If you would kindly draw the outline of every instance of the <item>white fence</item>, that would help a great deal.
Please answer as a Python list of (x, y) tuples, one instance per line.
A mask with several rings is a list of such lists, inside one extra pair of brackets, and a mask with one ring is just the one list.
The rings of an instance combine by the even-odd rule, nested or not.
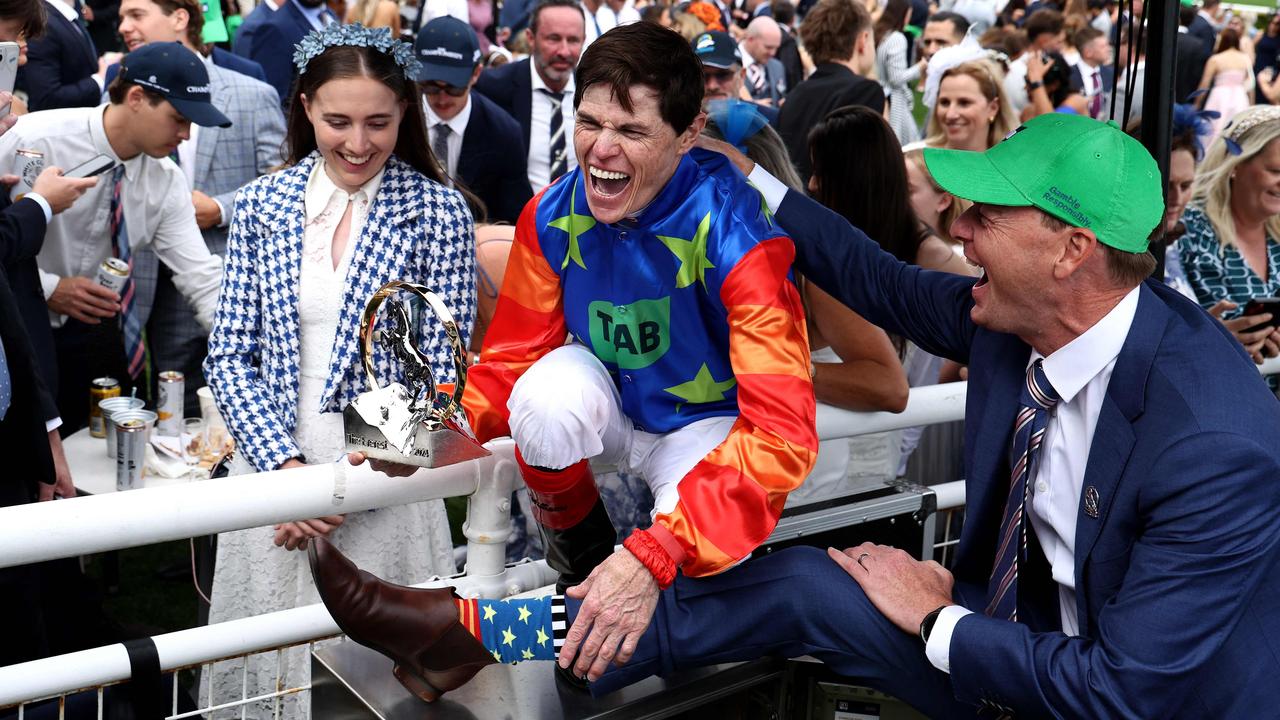
[[(444, 468), (420, 471), (409, 478), (391, 479), (364, 466), (352, 467), (338, 463), (174, 486), (0, 509), (0, 568), (273, 524), (299, 518), (357, 511), (454, 496), (470, 496), (464, 532), (468, 540), (468, 564), (463, 576), (431, 579), (419, 586), (454, 585), (462, 596), (502, 597), (551, 584), (556, 576), (540, 561), (505, 567), (503, 560), (509, 525), (511, 493), (519, 481), (509, 440), (491, 443), (492, 456)], [(322, 604), (152, 637), (164, 673), (225, 659), (310, 642), (340, 633)], [(119, 644), (0, 668), (0, 708), (98, 688), (130, 679), (130, 662), (124, 646)], [(963, 419), (967, 382), (914, 388), (904, 413), (856, 413), (820, 406), (817, 425), (820, 439), (834, 439)], [(962, 481), (934, 485), (940, 511), (964, 504)], [(1280, 373), (1280, 360), (1271, 360), (1260, 369), (1266, 374)]]

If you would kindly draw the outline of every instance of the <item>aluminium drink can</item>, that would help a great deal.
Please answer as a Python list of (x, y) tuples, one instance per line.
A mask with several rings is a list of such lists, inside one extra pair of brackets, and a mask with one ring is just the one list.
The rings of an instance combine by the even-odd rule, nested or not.
[(128, 263), (118, 258), (106, 258), (98, 268), (96, 280), (98, 284), (111, 290), (119, 295), (123, 295), (123, 291), (130, 275), (130, 267)]
[(120, 396), (121, 392), (120, 384), (116, 379), (109, 377), (101, 377), (93, 380), (91, 384), (90, 397), (89, 424), (91, 436), (101, 438), (106, 438), (106, 429), (99, 403), (105, 399)]
[(14, 172), (18, 176), (19, 180), (14, 186), (11, 192), (11, 197), (15, 202), (22, 199), (26, 194), (32, 191), (36, 179), (44, 168), (44, 156), (41, 151), (26, 149), (17, 149)]
[(141, 487), (148, 440), (156, 419), (155, 412), (144, 410), (127, 410), (114, 412), (112, 418), (116, 436), (117, 452), (116, 463), (117, 475), (116, 490), (128, 490)]
[(158, 417), (157, 432), (161, 435), (179, 437), (182, 432), (184, 413), (184, 399), (185, 379), (182, 372), (173, 370), (159, 372), (157, 413)]

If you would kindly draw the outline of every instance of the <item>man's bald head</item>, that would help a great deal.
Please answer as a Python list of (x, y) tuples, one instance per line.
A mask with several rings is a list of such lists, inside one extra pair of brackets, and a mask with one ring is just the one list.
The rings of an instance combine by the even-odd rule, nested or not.
[(753, 19), (748, 25), (742, 45), (757, 63), (766, 63), (776, 55), (781, 39), (781, 30), (776, 22), (772, 18), (761, 16)]

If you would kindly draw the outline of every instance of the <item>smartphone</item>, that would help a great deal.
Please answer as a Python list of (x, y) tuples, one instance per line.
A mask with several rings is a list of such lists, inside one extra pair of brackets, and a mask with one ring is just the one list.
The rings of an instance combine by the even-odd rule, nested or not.
[(1280, 327), (1280, 298), (1256, 298), (1251, 300), (1246, 304), (1243, 315), (1248, 316), (1271, 312), (1272, 316), (1270, 320), (1250, 328), (1247, 332), (1260, 330), (1266, 327)]
[(87, 178), (96, 176), (105, 172), (115, 167), (116, 161), (112, 158), (104, 154), (100, 154), (95, 157), (65, 172), (63, 176), (71, 178)]
[[(20, 52), (20, 45), (16, 42), (0, 42), (0, 90), (13, 94)], [(11, 103), (6, 103), (0, 109), (0, 118), (8, 117), (11, 109)]]

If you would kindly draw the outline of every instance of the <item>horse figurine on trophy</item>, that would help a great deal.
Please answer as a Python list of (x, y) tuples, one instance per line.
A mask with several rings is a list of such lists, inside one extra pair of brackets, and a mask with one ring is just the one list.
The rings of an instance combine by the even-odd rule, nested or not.
[[(360, 330), (361, 356), (371, 390), (359, 395), (344, 411), (344, 424), (348, 451), (359, 451), (371, 458), (424, 467), (438, 467), (481, 457), (490, 454), (466, 430), (459, 417), (466, 376), (466, 355), (456, 323), (441, 300), (423, 286), (394, 280), (381, 287), (369, 301), (361, 318)], [(396, 295), (402, 292), (417, 296), (431, 309), (440, 321), (450, 344), (457, 380), (452, 395), (438, 392), (429, 361), (416, 342), (410, 310)], [(374, 373), (373, 356), (374, 325), (380, 325), (380, 343), (404, 366), (404, 383), (394, 382), (382, 387)], [(385, 304), (384, 321), (377, 322), (378, 310)]]

